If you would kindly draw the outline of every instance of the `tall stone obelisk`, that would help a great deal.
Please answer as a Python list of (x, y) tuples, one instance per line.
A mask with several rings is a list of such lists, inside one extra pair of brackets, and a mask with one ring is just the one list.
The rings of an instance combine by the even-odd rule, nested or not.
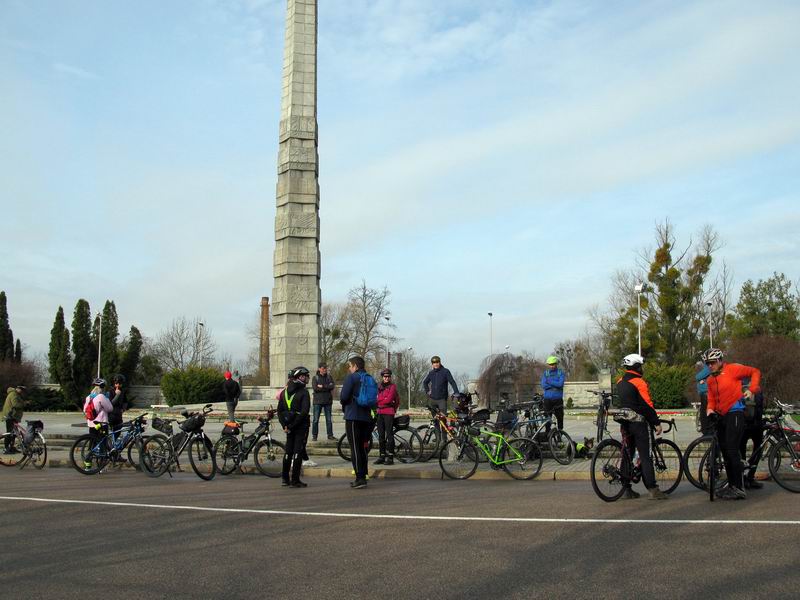
[(272, 320), (270, 330), (270, 382), (273, 387), (285, 384), (288, 369), (302, 365), (314, 373), (319, 357), (319, 320), (321, 308), (319, 234), (319, 206), (317, 116), (317, 0), (288, 0), (287, 7), (278, 161), (277, 206), (275, 221), (274, 284), (272, 296)]

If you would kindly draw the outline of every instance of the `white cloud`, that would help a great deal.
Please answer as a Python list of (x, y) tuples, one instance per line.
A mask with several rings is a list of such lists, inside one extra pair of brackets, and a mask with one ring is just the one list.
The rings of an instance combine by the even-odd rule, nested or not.
[(52, 65), (53, 70), (64, 75), (76, 77), (80, 79), (95, 80), (99, 78), (96, 74), (81, 68), (63, 63), (57, 62)]

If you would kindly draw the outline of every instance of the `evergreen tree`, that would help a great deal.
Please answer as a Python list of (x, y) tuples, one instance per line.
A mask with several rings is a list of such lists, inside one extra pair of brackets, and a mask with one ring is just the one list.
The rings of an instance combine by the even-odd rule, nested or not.
[(68, 333), (66, 329), (64, 315), (63, 307), (59, 306), (54, 322), (53, 328), (51, 330), (51, 336), (48, 355), (48, 364), (50, 381), (59, 384), (62, 378), (59, 368), (59, 362), (63, 344), (63, 336)]
[(125, 376), (129, 386), (133, 381), (137, 368), (139, 364), (143, 345), (143, 340), (140, 332), (135, 326), (131, 326), (129, 335), (124, 352), (120, 352), (121, 356), (119, 368), (119, 372)]
[(113, 301), (106, 301), (102, 314), (102, 334), (100, 337), (101, 344), (100, 349), (100, 366), (101, 376), (111, 379), (119, 370), (119, 355), (118, 346), (119, 328), (117, 312)]
[(16, 340), (15, 352), (14, 361), (19, 364), (22, 362), (22, 350), (21, 343), (19, 339)]
[(14, 349), (13, 342), (13, 335), (9, 323), (9, 317), (7, 309), (7, 299), (4, 291), (0, 291), (0, 361), (4, 361), (9, 357), (13, 358), (13, 353)]
[(72, 379), (78, 391), (88, 389), (95, 374), (96, 347), (92, 344), (91, 333), (91, 318), (89, 302), (81, 298), (76, 304), (72, 324)]
[(800, 341), (800, 296), (792, 292), (792, 282), (782, 273), (773, 273), (773, 276), (765, 280), (760, 280), (755, 285), (750, 279), (743, 284), (734, 315), (729, 316), (728, 323), (730, 334), (735, 338), (745, 338), (763, 335), (786, 337), (796, 341)]
[(69, 330), (65, 328), (63, 334), (56, 361), (56, 371), (58, 376), (57, 383), (59, 383), (66, 399), (75, 403), (80, 407), (83, 405), (73, 380), (72, 373), (72, 361), (70, 351), (70, 335)]

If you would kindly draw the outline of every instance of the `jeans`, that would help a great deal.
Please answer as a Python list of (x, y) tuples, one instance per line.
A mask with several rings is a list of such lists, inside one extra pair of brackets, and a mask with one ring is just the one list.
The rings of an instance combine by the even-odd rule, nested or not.
[(320, 416), (323, 411), (325, 415), (327, 436), (329, 438), (333, 438), (332, 407), (331, 403), (326, 405), (313, 405), (312, 436), (313, 440), (318, 437)]
[(234, 415), (236, 407), (238, 403), (238, 401), (234, 401), (232, 402), (226, 402), (227, 411), (228, 415), (228, 420), (233, 421), (234, 419)]

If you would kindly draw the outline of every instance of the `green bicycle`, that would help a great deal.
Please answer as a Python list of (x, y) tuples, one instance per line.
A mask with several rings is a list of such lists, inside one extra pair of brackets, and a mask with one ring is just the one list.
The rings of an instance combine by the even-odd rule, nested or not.
[(494, 468), (501, 468), (514, 479), (523, 480), (530, 480), (538, 475), (542, 466), (542, 453), (537, 443), (530, 438), (506, 438), (500, 433), (473, 426), (469, 417), (459, 420), (459, 432), (445, 444), (439, 455), (439, 464), (443, 474), (452, 479), (466, 480), (474, 474), (478, 466), (479, 450), (483, 453)]

